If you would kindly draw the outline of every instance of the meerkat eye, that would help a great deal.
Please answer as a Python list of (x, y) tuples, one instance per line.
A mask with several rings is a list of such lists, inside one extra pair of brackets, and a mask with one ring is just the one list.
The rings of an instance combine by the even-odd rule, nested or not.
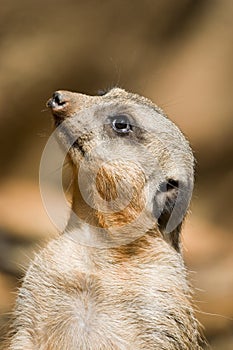
[(123, 115), (119, 115), (112, 118), (112, 126), (113, 130), (119, 133), (129, 133), (132, 129), (132, 125), (131, 125), (129, 120), (127, 116)]

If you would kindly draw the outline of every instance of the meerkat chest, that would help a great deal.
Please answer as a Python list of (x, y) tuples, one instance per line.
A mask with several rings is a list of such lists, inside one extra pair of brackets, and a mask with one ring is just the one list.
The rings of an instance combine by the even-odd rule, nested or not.
[(34, 327), (35, 337), (39, 350), (62, 350), (66, 349), (73, 350), (125, 350), (154, 349), (155, 339), (157, 333), (156, 322), (162, 323), (166, 316), (163, 309), (169, 309), (169, 303), (174, 302), (172, 293), (166, 293), (167, 297), (165, 301), (163, 290), (168, 291), (168, 284), (174, 286), (177, 275), (172, 274), (168, 265), (161, 259), (148, 258), (149, 253), (135, 258), (122, 260), (103, 252), (96, 254), (83, 247), (76, 247), (68, 240), (62, 240), (52, 244), (39, 255), (28, 270), (20, 295), (20, 303), (24, 305), (25, 314), (22, 321), (27, 329), (31, 329), (31, 323)]
[[(112, 262), (106, 262), (105, 267), (95, 267), (84, 252), (79, 252), (78, 256), (69, 252), (69, 260), (64, 253), (62, 259), (60, 254), (54, 255), (52, 261), (48, 262), (43, 259), (36, 262), (28, 272), (21, 293), (24, 297), (28, 306), (28, 318), (31, 324), (35, 324), (39, 349), (59, 350), (64, 349), (74, 350), (78, 349), (89, 350), (112, 349), (117, 350), (134, 350), (141, 349), (141, 340), (138, 335), (144, 322), (142, 313), (151, 308), (150, 302), (145, 296), (145, 286), (147, 273), (143, 272), (144, 279), (137, 266), (133, 267), (128, 263), (119, 265)], [(146, 323), (153, 323), (148, 313)]]

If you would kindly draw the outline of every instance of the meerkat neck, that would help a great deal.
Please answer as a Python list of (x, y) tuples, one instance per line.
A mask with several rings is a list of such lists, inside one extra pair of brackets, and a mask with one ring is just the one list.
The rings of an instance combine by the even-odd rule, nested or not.
[(72, 198), (72, 207), (71, 207), (73, 216), (75, 214), (77, 219), (81, 222), (83, 222), (94, 226), (99, 227), (99, 222), (98, 218), (97, 211), (88, 204), (83, 197), (77, 184), (78, 183), (74, 183), (74, 186)]
[[(84, 187), (82, 183), (81, 189), (78, 179), (78, 174), (79, 170), (76, 166), (73, 170), (74, 181), (73, 184), (72, 209), (74, 215), (82, 222), (101, 228), (109, 229), (115, 228), (120, 229), (137, 220), (143, 211), (144, 217), (148, 214), (145, 210), (145, 196), (142, 190), (144, 184), (144, 180), (141, 173), (134, 175), (133, 183), (137, 184), (136, 188), (131, 194), (129, 189), (132, 184), (117, 173), (119, 167), (109, 166), (101, 167), (96, 177), (95, 183), (89, 184), (88, 175)], [(122, 188), (123, 200), (119, 197), (116, 188), (119, 183)], [(124, 198), (127, 194), (129, 198)]]

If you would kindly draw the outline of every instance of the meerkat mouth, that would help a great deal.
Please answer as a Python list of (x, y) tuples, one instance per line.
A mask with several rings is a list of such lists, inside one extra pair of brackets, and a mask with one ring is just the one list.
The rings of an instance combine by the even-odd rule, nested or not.
[(73, 132), (72, 128), (68, 125), (66, 125), (66, 121), (58, 120), (60, 119), (55, 119), (54, 122), (56, 136), (58, 143), (62, 146), (66, 148), (64, 149), (68, 152), (73, 149), (74, 150), (78, 151), (80, 155), (84, 157), (86, 152), (85, 151), (85, 146), (82, 137)]

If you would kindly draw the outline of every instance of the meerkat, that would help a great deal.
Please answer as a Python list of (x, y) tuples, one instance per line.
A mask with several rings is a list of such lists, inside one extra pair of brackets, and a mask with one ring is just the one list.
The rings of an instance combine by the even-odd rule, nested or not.
[(58, 141), (67, 152), (74, 179), (71, 214), (64, 232), (57, 238), (52, 240), (32, 261), (19, 290), (14, 314), (13, 333), (9, 350), (169, 350), (196, 350), (202, 348), (198, 322), (195, 317), (192, 302), (192, 297), (183, 260), (180, 236), (182, 224), (188, 208), (193, 185), (194, 159), (188, 142), (175, 124), (165, 115), (163, 111), (148, 99), (119, 88), (114, 88), (102, 95), (92, 96), (66, 91), (56, 91), (47, 104), (52, 112)]

